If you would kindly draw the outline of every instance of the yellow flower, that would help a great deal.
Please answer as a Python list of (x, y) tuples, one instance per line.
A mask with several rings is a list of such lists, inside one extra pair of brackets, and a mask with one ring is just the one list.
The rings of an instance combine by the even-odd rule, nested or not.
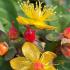
[(22, 11), (26, 14), (28, 18), (27, 18), (20, 16), (17, 17), (17, 21), (21, 24), (26, 25), (33, 25), (38, 28), (41, 29), (47, 29), (52, 30), (56, 28), (53, 26), (47, 25), (45, 21), (51, 21), (52, 20), (51, 17), (55, 15), (55, 11), (54, 13), (55, 8), (49, 7), (49, 8), (45, 6), (44, 5), (43, 10), (41, 6), (42, 2), (41, 4), (40, 1), (38, 6), (36, 2), (36, 7), (34, 7), (34, 6), (31, 2), (30, 4), (28, 0), (27, 2), (25, 2), (21, 3), (21, 7)]
[(54, 54), (54, 53), (49, 51), (42, 53), (40, 52), (37, 46), (32, 43), (28, 42), (25, 42), (23, 46), (22, 47), (22, 52), (24, 55), (24, 57), (20, 56), (16, 57), (10, 61), (11, 67), (15, 70), (56, 70), (56, 69), (53, 64), (53, 60), (56, 56), (56, 54)]

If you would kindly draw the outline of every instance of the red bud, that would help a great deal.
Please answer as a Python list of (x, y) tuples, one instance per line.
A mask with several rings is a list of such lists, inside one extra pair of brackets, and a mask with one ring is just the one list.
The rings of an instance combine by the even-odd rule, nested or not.
[(25, 40), (30, 42), (34, 42), (36, 37), (35, 34), (36, 33), (35, 30), (30, 29), (32, 28), (29, 28), (25, 31), (24, 36)]

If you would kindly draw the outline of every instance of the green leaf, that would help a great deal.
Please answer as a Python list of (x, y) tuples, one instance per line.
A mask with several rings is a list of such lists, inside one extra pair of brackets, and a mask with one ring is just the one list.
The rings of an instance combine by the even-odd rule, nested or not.
[(0, 30), (0, 41), (3, 42), (1, 41), (5, 42), (3, 41), (8, 42), (9, 41), (8, 37), (5, 32), (4, 32)]
[(60, 47), (58, 46), (60, 43), (60, 41), (51, 41), (47, 40), (46, 43), (44, 50), (47, 51), (55, 51), (57, 47)]
[(59, 41), (60, 39), (60, 33), (54, 31), (50, 31), (46, 36), (46, 39), (50, 41)]
[(63, 55), (58, 55), (56, 59), (55, 58), (55, 63), (58, 70), (70, 70), (70, 59), (65, 58)]
[[(15, 0), (0, 0), (0, 22), (4, 25), (7, 32), (8, 32), (9, 29), (11, 25), (12, 20), (13, 20), (15, 21), (15, 25), (17, 29), (18, 28), (18, 24), (16, 20), (17, 14), (17, 12), (15, 6), (16, 3)], [(15, 4), (14, 5), (14, 3), (15, 3)], [(17, 5), (16, 4), (16, 6), (17, 6)]]
[(2, 66), (4, 59), (4, 58), (0, 56), (0, 68)]
[(0, 56), (0, 69), (3, 70), (12, 70), (10, 66), (9, 62), (8, 62), (3, 59), (5, 58)]
[(10, 47), (9, 48), (9, 49), (7, 53), (4, 57), (6, 61), (8, 61), (12, 59), (12, 57), (13, 59), (16, 54), (16, 49), (12, 46)]
[(0, 30), (4, 32), (5, 32), (3, 25), (0, 23)]
[(0, 68), (2, 70), (12, 70), (11, 66), (10, 66), (9, 62), (4, 61), (4, 63)]
[(54, 31), (52, 31), (48, 32), (48, 34), (46, 36), (46, 41), (45, 50), (50, 51), (55, 51), (56, 48), (59, 47), (60, 43), (60, 34), (59, 33)]

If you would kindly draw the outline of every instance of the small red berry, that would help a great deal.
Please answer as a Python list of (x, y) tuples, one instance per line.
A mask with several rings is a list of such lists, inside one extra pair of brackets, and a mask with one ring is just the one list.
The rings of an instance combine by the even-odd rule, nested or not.
[(25, 31), (24, 36), (24, 38), (26, 41), (33, 42), (35, 41), (35, 36), (36, 38), (35, 33), (36, 33), (35, 30), (30, 29), (32, 28), (29, 28)]
[(14, 21), (12, 21), (12, 25), (8, 33), (9, 38), (12, 40), (19, 38), (18, 37), (18, 32), (16, 28), (14, 26)]
[(63, 33), (64, 37), (68, 38), (69, 40), (70, 38), (70, 27), (69, 27), (65, 29)]

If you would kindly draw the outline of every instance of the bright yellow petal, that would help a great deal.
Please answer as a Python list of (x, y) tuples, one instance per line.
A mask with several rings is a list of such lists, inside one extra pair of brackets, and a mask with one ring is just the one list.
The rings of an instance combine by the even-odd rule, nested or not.
[(46, 65), (45, 70), (58, 70), (52, 65), (48, 65), (50, 66), (47, 66)]
[(17, 20), (20, 24), (25, 24), (23, 25), (29, 24), (28, 19), (21, 16), (19, 16), (16, 18)]
[(37, 28), (39, 29), (43, 29), (54, 30), (56, 28), (53, 26), (47, 25), (46, 23), (36, 20), (27, 18), (21, 17), (23, 16), (19, 16), (18, 15), (17, 20), (20, 24), (27, 25), (33, 25)]
[(53, 26), (47, 25), (46, 23), (38, 21), (36, 21), (32, 23), (36, 26), (34, 27), (36, 27), (40, 29), (44, 29), (53, 30), (56, 28)]
[(32, 43), (28, 42), (25, 42), (22, 47), (22, 51), (25, 57), (31, 60), (32, 61), (36, 61), (34, 60), (39, 59), (40, 55), (40, 52), (37, 46)]
[(47, 64), (52, 63), (53, 60), (56, 56), (56, 54), (52, 52), (48, 51), (46, 52), (44, 52), (41, 57), (40, 60), (43, 64)]
[(51, 17), (55, 15), (55, 10), (54, 12), (55, 8), (56, 7), (47, 7), (46, 4), (43, 8), (43, 10), (41, 10), (42, 8), (41, 4), (42, 6), (42, 4), (39, 0), (39, 4), (36, 3), (36, 7), (33, 6), (35, 5), (29, 2), (30, 1), (26, 1), (22, 3), (21, 4), (21, 8), (24, 13), (29, 17), (34, 19), (43, 21), (47, 20)]
[(27, 18), (20, 16), (19, 16), (16, 18), (19, 24), (28, 25), (32, 25), (34, 24), (30, 22), (32, 22), (32, 19)]
[(28, 69), (31, 64), (30, 61), (27, 60), (23, 57), (17, 57), (13, 59), (10, 61), (10, 63), (11, 67), (15, 70), (24, 70)]

